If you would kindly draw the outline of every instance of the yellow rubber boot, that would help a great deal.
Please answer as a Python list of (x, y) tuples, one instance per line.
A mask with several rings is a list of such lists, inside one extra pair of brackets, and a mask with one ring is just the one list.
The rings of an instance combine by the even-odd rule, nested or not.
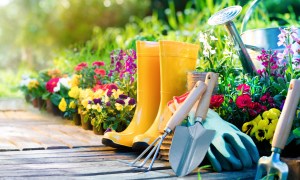
[(137, 51), (137, 105), (134, 116), (131, 122), (127, 128), (122, 132), (109, 132), (105, 134), (102, 140), (102, 143), (109, 146), (121, 149), (126, 149), (132, 147), (133, 138), (137, 135), (141, 134), (148, 130), (152, 124), (155, 118), (159, 108), (160, 96), (160, 75), (159, 42), (140, 41), (136, 41)]
[(160, 134), (159, 129), (159, 125), (164, 121), (164, 115), (168, 114), (168, 110), (167, 103), (175, 96), (183, 94), (186, 90), (186, 75), (188, 71), (195, 70), (196, 66), (196, 61), (198, 54), (199, 47), (198, 45), (180, 42), (170, 41), (160, 41), (160, 75), (161, 79), (160, 83), (161, 91), (161, 99), (159, 107), (159, 110), (154, 122), (148, 130), (143, 134), (136, 136), (133, 141), (133, 149), (138, 151), (144, 149), (150, 145)]

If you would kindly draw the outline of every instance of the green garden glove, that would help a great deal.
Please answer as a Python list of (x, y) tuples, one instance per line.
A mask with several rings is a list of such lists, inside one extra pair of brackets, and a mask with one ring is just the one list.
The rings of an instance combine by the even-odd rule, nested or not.
[(209, 109), (206, 119), (203, 123), (203, 126), (207, 129), (217, 130), (215, 136), (208, 150), (207, 156), (211, 163), (215, 171), (219, 172), (223, 170), (238, 170), (251, 167), (257, 163), (259, 159), (259, 154), (255, 144), (251, 138), (247, 135), (242, 132), (235, 126), (225, 121), (213, 110)]

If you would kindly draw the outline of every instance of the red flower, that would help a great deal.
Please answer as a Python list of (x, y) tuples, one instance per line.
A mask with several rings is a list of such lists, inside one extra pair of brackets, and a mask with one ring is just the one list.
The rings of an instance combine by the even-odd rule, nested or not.
[(100, 85), (98, 84), (94, 86), (93, 91), (95, 92), (99, 89), (105, 90), (104, 91), (108, 89), (110, 91), (113, 89), (117, 90), (118, 88), (116, 84), (112, 83), (108, 84), (106, 84)]
[(237, 90), (239, 90), (243, 92), (244, 93), (248, 93), (250, 90), (250, 86), (246, 84), (240, 84), (239, 86), (238, 84)]
[(242, 108), (250, 106), (250, 105), (252, 102), (250, 95), (246, 94), (241, 94), (243, 95), (238, 96), (236, 100), (236, 104), (238, 108)]
[(224, 95), (213, 95), (211, 98), (210, 104), (210, 108), (219, 108), (224, 101)]
[(106, 71), (103, 69), (96, 69), (93, 71), (97, 74), (102, 76), (102, 77), (106, 75)]
[(94, 66), (104, 66), (106, 64), (102, 61), (96, 61), (91, 64)]
[(88, 66), (89, 65), (85, 62), (81, 62), (83, 63), (79, 63), (75, 68), (75, 71), (80, 71)]
[(53, 78), (49, 80), (46, 84), (46, 86), (45, 86), (48, 92), (53, 93), (54, 92), (54, 88), (56, 87), (59, 80), (59, 78)]

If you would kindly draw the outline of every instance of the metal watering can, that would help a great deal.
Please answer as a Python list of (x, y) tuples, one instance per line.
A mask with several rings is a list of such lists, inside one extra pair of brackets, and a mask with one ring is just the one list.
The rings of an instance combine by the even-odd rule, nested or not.
[[(242, 66), (245, 71), (250, 74), (256, 74), (257, 70), (263, 68), (260, 62), (256, 60), (257, 55), (261, 52), (262, 49), (269, 50), (269, 49), (276, 50), (279, 52), (283, 51), (285, 47), (277, 45), (278, 39), (278, 35), (281, 33), (278, 27), (274, 28), (268, 28), (249, 30), (243, 32), (250, 17), (253, 11), (258, 4), (262, 0), (254, 0), (247, 11), (243, 20), (241, 29), (242, 33), (240, 36), (232, 20), (241, 12), (242, 8), (241, 6), (231, 6), (221, 10), (210, 17), (207, 24), (214, 25), (219, 25), (224, 24), (233, 39), (235, 43), (239, 48), (238, 52)], [(296, 32), (300, 35), (300, 29)]]

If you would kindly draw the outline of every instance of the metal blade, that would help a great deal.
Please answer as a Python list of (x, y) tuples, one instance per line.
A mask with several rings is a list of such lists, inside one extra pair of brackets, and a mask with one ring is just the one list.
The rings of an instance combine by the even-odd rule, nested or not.
[(204, 128), (199, 122), (194, 125), (189, 127), (179, 126), (176, 127), (170, 149), (169, 159), (171, 166), (173, 170), (177, 176), (184, 176), (188, 174), (192, 171), (198, 166), (199, 166), (205, 156), (213, 138), (215, 134), (215, 130), (208, 130)]

